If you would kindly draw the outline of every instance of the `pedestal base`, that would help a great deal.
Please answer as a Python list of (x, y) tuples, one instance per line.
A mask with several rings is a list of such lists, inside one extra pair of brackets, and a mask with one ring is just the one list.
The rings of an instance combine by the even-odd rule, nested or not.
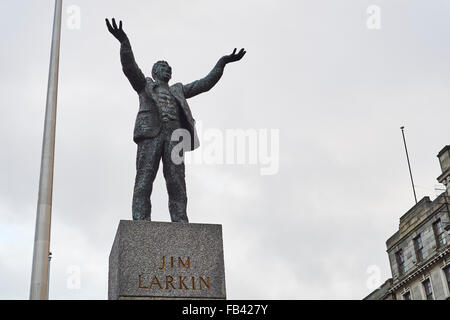
[(121, 220), (119, 225), (109, 259), (108, 300), (125, 299), (226, 299), (222, 231), (221, 225), (183, 223), (175, 223), (140, 221), (129, 221)]

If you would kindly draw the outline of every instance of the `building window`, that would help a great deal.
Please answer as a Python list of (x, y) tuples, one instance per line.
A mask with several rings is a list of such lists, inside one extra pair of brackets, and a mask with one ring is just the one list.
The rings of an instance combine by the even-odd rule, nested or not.
[(440, 219), (433, 223), (433, 229), (436, 241), (436, 247), (439, 248), (445, 245), (446, 243), (446, 237), (442, 224), (441, 220)]
[(403, 296), (403, 300), (411, 300), (411, 294), (409, 290), (408, 292), (404, 293)]
[(418, 262), (419, 262), (423, 261), (424, 257), (424, 252), (422, 240), (420, 235), (413, 239), (413, 241), (415, 250), (417, 261)]
[(426, 297), (426, 300), (434, 300), (433, 296), (432, 287), (430, 280), (431, 279), (426, 279), (426, 280), (422, 282), (424, 289)]
[(395, 255), (396, 255), (396, 259), (398, 268), (398, 273), (399, 271), (400, 276), (405, 274), (406, 271), (405, 266), (405, 262), (404, 258), (403, 251), (401, 248)]
[(450, 290), (450, 265), (447, 266), (443, 269), (446, 279), (449, 290)]

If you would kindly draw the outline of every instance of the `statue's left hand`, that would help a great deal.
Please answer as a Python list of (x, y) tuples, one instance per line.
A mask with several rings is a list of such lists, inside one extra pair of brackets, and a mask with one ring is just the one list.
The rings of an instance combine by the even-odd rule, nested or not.
[(237, 49), (235, 48), (232, 54), (222, 57), (224, 58), (226, 63), (235, 62), (241, 60), (246, 53), (245, 49), (242, 48), (239, 52), (239, 53), (236, 54)]

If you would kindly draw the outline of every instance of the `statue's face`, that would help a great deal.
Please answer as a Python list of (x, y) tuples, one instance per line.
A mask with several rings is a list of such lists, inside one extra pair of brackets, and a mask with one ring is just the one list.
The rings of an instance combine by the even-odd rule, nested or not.
[(158, 62), (155, 64), (154, 73), (154, 77), (162, 81), (167, 82), (171, 79), (172, 74), (172, 70), (170, 66), (167, 62)]

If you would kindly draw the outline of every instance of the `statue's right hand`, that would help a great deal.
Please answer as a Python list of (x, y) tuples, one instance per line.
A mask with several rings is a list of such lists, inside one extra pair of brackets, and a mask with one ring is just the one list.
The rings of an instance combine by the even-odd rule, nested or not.
[(110, 23), (108, 19), (105, 19), (107, 27), (109, 31), (115, 38), (121, 42), (125, 41), (127, 38), (127, 36), (125, 32), (123, 31), (122, 26), (122, 21), (119, 21), (119, 27), (118, 27), (114, 18), (112, 18), (112, 26)]

